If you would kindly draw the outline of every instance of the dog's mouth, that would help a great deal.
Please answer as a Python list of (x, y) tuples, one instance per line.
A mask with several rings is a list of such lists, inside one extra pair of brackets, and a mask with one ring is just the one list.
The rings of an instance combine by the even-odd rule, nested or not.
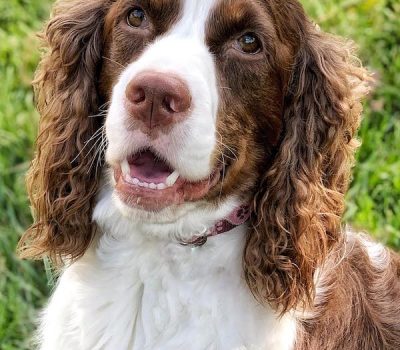
[(159, 157), (149, 149), (132, 154), (120, 164), (120, 166), (114, 169), (114, 176), (116, 183), (116, 191), (120, 199), (127, 205), (131, 207), (144, 209), (150, 211), (158, 211), (173, 205), (178, 205), (188, 201), (194, 201), (202, 199), (218, 182), (220, 177), (220, 171), (216, 170), (208, 177), (202, 180), (193, 182), (184, 178), (165, 161)]

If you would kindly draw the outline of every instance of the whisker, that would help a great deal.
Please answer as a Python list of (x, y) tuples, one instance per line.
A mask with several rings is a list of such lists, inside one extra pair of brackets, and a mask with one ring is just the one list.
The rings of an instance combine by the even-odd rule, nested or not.
[(85, 144), (85, 145), (92, 141), (93, 139), (98, 137), (98, 135), (99, 137), (102, 131), (103, 127), (103, 126), (99, 128), (90, 138), (90, 139), (84, 142)]
[(221, 152), (222, 162), (222, 176), (220, 188), (218, 199), (218, 201), (221, 201), (223, 186), (224, 186), (225, 174), (226, 176), (225, 172), (226, 162), (225, 164), (224, 154), (225, 153)]
[(108, 101), (101, 105), (98, 109), (98, 113), (93, 115), (87, 116), (90, 118), (102, 117), (106, 116), (108, 112), (108, 108), (111, 103), (111, 101)]
[[(89, 166), (88, 173), (89, 173), (94, 165), (95, 164), (96, 164), (95, 171), (97, 176), (97, 171), (99, 164), (99, 162), (101, 166), (102, 160), (101, 154), (102, 155), (104, 151), (104, 140), (103, 135), (102, 133), (102, 137), (97, 140), (96, 141), (94, 146), (98, 146), (96, 149), (91, 162)], [(99, 145), (97, 144), (100, 143)]]
[(216, 140), (221, 146), (232, 154), (233, 158), (229, 157), (225, 154), (229, 159), (238, 161), (238, 157), (233, 148), (229, 146), (222, 141), (222, 136), (217, 130), (216, 132), (220, 139), (218, 140), (217, 138)]
[[(77, 155), (72, 159), (71, 163), (75, 162), (78, 158), (83, 152), (86, 148), (94, 139), (99, 137), (103, 131), (104, 127), (104, 125), (103, 124), (90, 138), (90, 139), (84, 142), (84, 145)], [(84, 159), (87, 157), (96, 145), (97, 144), (98, 140), (96, 140), (85, 156)]]
[(107, 115), (108, 111), (108, 110), (106, 111), (102, 111), (94, 115), (90, 115), (87, 117), (92, 118), (105, 117)]
[(123, 68), (125, 68), (127, 67), (118, 62), (111, 59), (111, 58), (104, 56), (102, 56), (102, 58), (107, 60), (111, 62), (112, 63), (116, 64)]

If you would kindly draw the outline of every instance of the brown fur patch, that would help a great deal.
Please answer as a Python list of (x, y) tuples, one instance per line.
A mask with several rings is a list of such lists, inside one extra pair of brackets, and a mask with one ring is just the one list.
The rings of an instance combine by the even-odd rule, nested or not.
[(343, 245), (326, 260), (321, 270), (321, 276), (317, 285), (319, 290), (309, 316), (299, 319), (298, 336), (296, 350), (334, 350), (338, 349), (355, 350), (394, 350), (400, 348), (400, 280), (398, 272), (400, 267), (398, 255), (387, 252), (387, 265), (380, 266), (370, 259), (359, 237), (350, 237), (347, 243)]
[[(281, 72), (289, 67), (290, 58), (283, 56), (277, 58), (277, 51), (281, 52), (284, 45), (278, 42), (271, 20), (257, 1), (239, 1), (231, 0), (219, 2), (212, 12), (208, 21), (206, 35), (206, 41), (211, 51), (215, 56), (217, 70), (220, 100), (220, 107), (217, 120), (217, 132), (218, 148), (214, 157), (225, 166), (224, 178), (214, 192), (210, 193), (208, 198), (221, 200), (230, 195), (235, 194), (248, 201), (257, 183), (260, 174), (269, 166), (268, 161), (271, 157), (280, 136), (282, 124), (283, 102), (283, 83)], [(263, 45), (262, 53), (254, 55), (246, 55), (234, 49), (234, 43), (239, 37), (248, 32), (256, 32)]]
[[(124, 68), (139, 57), (145, 47), (157, 37), (165, 33), (181, 15), (181, 4), (180, 0), (143, 0), (134, 2), (127, 0), (121, 0), (114, 3), (107, 15), (105, 21), (105, 46), (103, 58), (103, 68), (100, 76), (101, 80), (101, 91), (106, 100), (109, 99), (112, 89), (118, 77)], [(129, 12), (134, 6), (140, 6), (144, 10), (149, 21), (149, 28), (144, 30), (130, 27), (126, 22), (126, 18)]]
[(98, 79), (103, 43), (103, 30), (104, 16), (112, 4), (111, 0), (75, 0), (58, 2), (55, 6), (52, 17), (43, 34), (43, 38), (48, 50), (41, 62), (37, 71), (34, 83), (38, 110), (41, 115), (39, 133), (36, 143), (36, 153), (27, 178), (28, 191), (34, 214), (35, 222), (21, 239), (19, 247), (22, 256), (39, 258), (46, 254), (58, 262), (62, 256), (78, 258), (85, 252), (91, 241), (95, 230), (92, 224), (92, 211), (100, 174), (95, 168), (99, 155), (93, 156), (90, 152), (94, 146), (93, 136), (101, 126), (101, 119), (88, 117), (97, 114), (100, 103), (96, 83)]

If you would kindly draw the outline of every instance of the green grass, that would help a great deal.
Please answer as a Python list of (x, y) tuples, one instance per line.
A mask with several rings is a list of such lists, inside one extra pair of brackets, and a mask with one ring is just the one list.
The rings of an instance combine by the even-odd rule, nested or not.
[(304, 0), (303, 3), (323, 30), (332, 32), (353, 39), (359, 47), (363, 63), (374, 73), (378, 83), (376, 90), (371, 95), (365, 106), (364, 119), (359, 134), (363, 144), (358, 154), (358, 162), (354, 172), (354, 179), (347, 197), (347, 212), (345, 218), (355, 227), (365, 229), (372, 233), (382, 241), (400, 250), (400, 15), (400, 0), (343, 0), (339, 1), (327, 0)]
[[(29, 350), (28, 340), (32, 330), (36, 311), (43, 303), (49, 291), (42, 263), (22, 262), (15, 257), (15, 247), (21, 233), (30, 222), (30, 211), (24, 188), (24, 176), (31, 158), (38, 117), (33, 108), (33, 99), (30, 84), (38, 58), (38, 42), (34, 34), (48, 15), (50, 1), (11, 0), (0, 2), (0, 293), (0, 350)], [(377, 76), (379, 84), (366, 106), (365, 116), (360, 132), (363, 145), (358, 155), (359, 162), (355, 169), (353, 182), (348, 198), (347, 220), (357, 227), (364, 228), (386, 243), (400, 250), (400, 32), (400, 2), (387, 0), (302, 0), (308, 11), (323, 29), (351, 38), (359, 44), (362, 60)]]
[(36, 132), (38, 116), (33, 109), (33, 98), (30, 86), (33, 71), (38, 61), (37, 40), (34, 33), (40, 28), (42, 20), (48, 13), (48, 1), (0, 1), (0, 192), (0, 350), (29, 349), (28, 342), (32, 329), (37, 307), (41, 306), (48, 290), (41, 263), (32, 263), (18, 260), (14, 253), (18, 238), (30, 221), (30, 212), (24, 188), (24, 176), (32, 155), (32, 145)]

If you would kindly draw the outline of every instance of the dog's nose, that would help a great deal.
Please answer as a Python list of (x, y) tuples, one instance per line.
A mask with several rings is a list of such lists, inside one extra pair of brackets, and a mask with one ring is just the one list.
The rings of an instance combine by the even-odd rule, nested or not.
[(141, 120), (149, 129), (168, 126), (181, 121), (187, 117), (191, 104), (191, 97), (189, 89), (185, 82), (175, 75), (155, 72), (143, 72), (130, 81), (126, 89), (127, 105), (128, 112), (131, 117), (137, 120)]

